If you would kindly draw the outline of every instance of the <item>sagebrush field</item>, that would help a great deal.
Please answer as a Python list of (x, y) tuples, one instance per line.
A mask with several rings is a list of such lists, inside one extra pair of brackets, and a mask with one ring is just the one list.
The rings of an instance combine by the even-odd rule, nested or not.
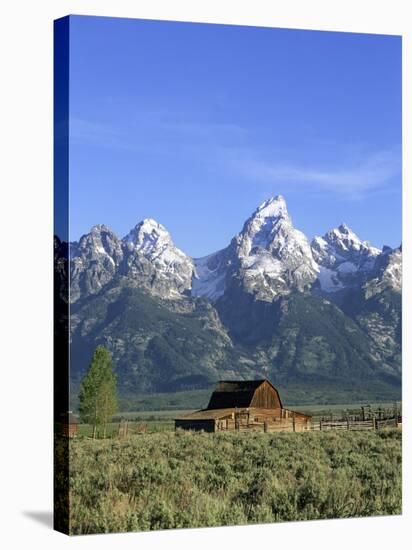
[(213, 434), (183, 432), (146, 434), (115, 440), (95, 440), (80, 438), (70, 441), (70, 534), (80, 534), (225, 525), (396, 514), (401, 514), (401, 430), (384, 430), (363, 432), (329, 432), (269, 434), (259, 433), (241, 433)]

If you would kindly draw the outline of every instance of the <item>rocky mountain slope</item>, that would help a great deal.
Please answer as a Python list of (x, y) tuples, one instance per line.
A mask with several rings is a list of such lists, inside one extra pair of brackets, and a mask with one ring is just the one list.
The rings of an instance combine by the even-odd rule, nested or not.
[(283, 197), (279, 196), (263, 203), (246, 222), (241, 232), (233, 239), (227, 248), (205, 258), (195, 260), (196, 269), (194, 274), (193, 295), (205, 295), (215, 301), (226, 293), (233, 284), (240, 287), (246, 292), (254, 295), (256, 299), (270, 302), (278, 297), (289, 293), (295, 289), (302, 291), (310, 287), (317, 277), (317, 267), (314, 260), (309, 242), (303, 233), (294, 228)]
[(361, 240), (345, 223), (310, 242), (305, 235), (294, 227), (283, 196), (268, 199), (258, 207), (226, 248), (201, 259), (193, 259), (177, 248), (167, 230), (152, 218), (140, 222), (121, 240), (105, 225), (94, 226), (90, 233), (70, 245), (71, 368), (74, 385), (86, 368), (94, 347), (102, 343), (112, 351), (117, 367), (121, 391), (126, 394), (145, 391), (174, 391), (179, 389), (203, 387), (220, 378), (253, 378), (267, 375), (276, 383), (287, 386), (296, 385), (303, 390), (311, 388), (347, 388), (348, 395), (370, 394), (390, 398), (399, 393), (401, 365), (401, 294), (402, 250), (385, 247), (382, 251)]
[(371, 246), (366, 242), (361, 240), (345, 223), (336, 228), (331, 230), (322, 237), (315, 237), (311, 245), (314, 258), (318, 266), (318, 280), (323, 291), (328, 292), (336, 292), (348, 286), (361, 284), (368, 276), (374, 268), (377, 257), (381, 254), (380, 250)]

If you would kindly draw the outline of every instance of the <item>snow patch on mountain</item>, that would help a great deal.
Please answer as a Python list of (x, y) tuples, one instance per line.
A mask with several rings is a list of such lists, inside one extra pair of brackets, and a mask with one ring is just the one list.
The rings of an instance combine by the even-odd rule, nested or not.
[(335, 292), (343, 288), (343, 283), (336, 277), (336, 273), (332, 270), (322, 266), (319, 266), (318, 276), (318, 280), (320, 284), (321, 289), (325, 292)]
[(216, 301), (219, 297), (223, 295), (225, 290), (226, 268), (219, 260), (219, 255), (221, 255), (222, 251), (217, 252), (219, 253), (212, 254), (202, 258), (194, 259), (194, 273), (192, 281), (192, 295), (197, 297), (202, 296), (208, 297), (211, 301)]
[(365, 284), (373, 279), (374, 283), (370, 285), (370, 292), (380, 291), (382, 287), (401, 288), (401, 249), (393, 250), (386, 246), (382, 251), (361, 240), (345, 223), (331, 230), (322, 237), (317, 236), (310, 243), (304, 234), (294, 227), (284, 198), (279, 195), (266, 200), (258, 207), (226, 248), (202, 258), (193, 259), (177, 248), (165, 227), (152, 218), (148, 218), (139, 223), (121, 240), (105, 225), (96, 225), (77, 242), (69, 244), (71, 278), (71, 297), (74, 302), (81, 296), (96, 293), (115, 277), (125, 277), (165, 299), (176, 299), (190, 295), (197, 297), (204, 296), (215, 302), (227, 293), (230, 299), (240, 291), (252, 294), (257, 300), (270, 301), (295, 290), (306, 291), (313, 287), (327, 293), (333, 293), (348, 287)]
[(342, 224), (337, 228), (335, 228), (326, 233), (322, 238), (318, 236), (313, 239), (311, 245), (313, 256), (319, 267), (318, 272), (318, 279), (322, 290), (326, 292), (334, 292), (341, 289), (344, 285), (351, 285), (358, 284), (373, 271), (377, 259), (381, 253), (380, 250), (370, 245), (367, 241), (362, 241), (346, 224)]
[(358, 271), (358, 267), (353, 263), (349, 261), (345, 261), (343, 262), (337, 266), (337, 271), (341, 273), (354, 273)]
[(166, 270), (173, 269), (174, 264), (186, 263), (190, 258), (176, 247), (173, 242), (169, 233), (164, 226), (154, 220), (149, 218), (144, 220), (135, 226), (123, 240), (128, 244), (131, 249), (143, 255), (148, 259), (152, 261), (157, 261), (159, 266), (163, 265)]
[(251, 272), (256, 272), (256, 274), (262, 274), (281, 275), (284, 269), (282, 262), (263, 250), (258, 254), (253, 254), (247, 257), (242, 260), (242, 266)]
[(364, 284), (365, 297), (369, 298), (389, 289), (399, 293), (402, 291), (402, 252), (401, 247), (394, 249), (385, 246), (384, 252), (377, 258), (376, 266), (371, 278)]
[(157, 294), (165, 298), (176, 298), (188, 292), (191, 288), (191, 284), (194, 267), (192, 259), (175, 246), (169, 233), (164, 226), (149, 217), (138, 224), (124, 237), (122, 241), (128, 253), (125, 268), (128, 275), (142, 282), (144, 286), (148, 286)]
[(236, 256), (240, 263), (240, 275), (244, 281), (246, 289), (254, 293), (259, 299), (270, 300), (279, 295), (290, 292), (294, 288), (301, 290), (309, 287), (316, 278), (317, 274), (317, 266), (313, 258), (311, 247), (305, 235), (294, 227), (287, 210), (286, 202), (282, 196), (276, 196), (264, 202), (257, 209), (244, 225), (243, 229), (232, 242)]
[(146, 219), (136, 225), (123, 240), (128, 246), (130, 250), (142, 255), (151, 262), (159, 269), (166, 273), (176, 271), (181, 265), (188, 265), (192, 263), (192, 259), (175, 246), (169, 233), (161, 224), (152, 219)]

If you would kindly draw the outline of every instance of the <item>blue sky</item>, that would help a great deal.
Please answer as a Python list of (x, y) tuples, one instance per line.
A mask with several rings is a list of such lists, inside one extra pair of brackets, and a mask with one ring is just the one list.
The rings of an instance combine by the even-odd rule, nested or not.
[(361, 237), (377, 245), (399, 246), (401, 239), (401, 38), (392, 36), (307, 31), (73, 16), (70, 25), (70, 172), (71, 240), (77, 239), (95, 224), (104, 222), (122, 237), (143, 218), (153, 217), (169, 230), (177, 246), (194, 257), (205, 255), (226, 246), (255, 208), (269, 196), (284, 194), (295, 225), (311, 238), (345, 222)]

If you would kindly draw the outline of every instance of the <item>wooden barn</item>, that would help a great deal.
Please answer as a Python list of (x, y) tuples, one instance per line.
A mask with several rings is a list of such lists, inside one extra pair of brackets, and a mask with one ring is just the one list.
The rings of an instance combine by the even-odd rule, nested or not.
[(241, 430), (276, 431), (302, 431), (310, 428), (312, 417), (293, 411), (284, 408), (278, 391), (267, 378), (262, 380), (242, 381), (220, 381), (212, 394), (207, 409), (200, 410), (175, 419), (175, 429), (200, 430), (211, 432)]

